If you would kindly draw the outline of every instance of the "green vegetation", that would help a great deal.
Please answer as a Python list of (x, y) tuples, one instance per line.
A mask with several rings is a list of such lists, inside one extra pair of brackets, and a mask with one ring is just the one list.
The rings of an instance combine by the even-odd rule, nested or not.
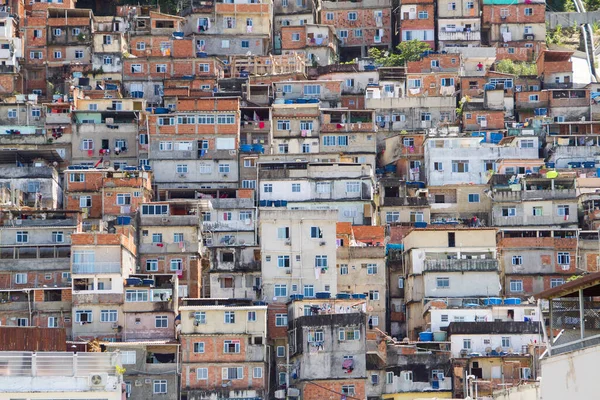
[(386, 67), (402, 66), (408, 61), (416, 61), (420, 59), (421, 54), (428, 50), (431, 50), (430, 46), (423, 42), (416, 40), (408, 41), (401, 42), (393, 53), (389, 53), (388, 51), (382, 51), (376, 48), (369, 49), (369, 56), (373, 58), (377, 64)]
[(515, 62), (509, 59), (505, 59), (500, 61), (495, 64), (495, 70), (498, 72), (513, 74), (519, 76), (524, 76), (537, 75), (537, 67), (535, 63)]

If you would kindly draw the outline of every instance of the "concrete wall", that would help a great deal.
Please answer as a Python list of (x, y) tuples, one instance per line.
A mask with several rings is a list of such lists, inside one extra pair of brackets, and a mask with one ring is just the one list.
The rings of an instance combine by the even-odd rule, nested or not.
[[(500, 292), (501, 287), (500, 283), (498, 271), (486, 272), (477, 271), (468, 273), (454, 272), (444, 272), (426, 273), (423, 277), (424, 293), (425, 297), (462, 297), (497, 296)], [(437, 287), (437, 277), (448, 277), (450, 282), (448, 288), (441, 289)]]
[[(283, 302), (287, 302), (291, 293), (302, 294), (304, 285), (314, 285), (314, 292), (329, 291), (333, 295), (337, 294), (336, 251), (336, 233), (337, 211), (331, 210), (295, 210), (275, 211), (261, 210), (260, 228), (260, 237), (272, 239), (262, 241), (261, 250), (262, 260), (263, 294), (266, 299)], [(328, 270), (324, 273), (315, 267), (315, 259), (317, 255), (327, 256)], [(274, 284), (287, 284), (287, 296), (275, 298), (274, 293)], [(290, 237), (290, 245), (286, 244), (286, 239), (278, 239), (278, 228), (289, 227)], [(290, 268), (284, 268), (278, 267), (278, 256), (289, 256), (290, 262)], [(322, 234), (322, 238), (311, 238), (311, 226), (320, 227)], [(296, 292), (291, 291), (294, 284), (297, 288)]]
[(547, 25), (549, 29), (555, 29), (559, 24), (563, 27), (572, 27), (575, 23), (576, 25), (587, 24), (592, 24), (600, 19), (600, 11), (589, 11), (584, 13), (568, 12), (546, 12), (545, 16)]
[[(470, 352), (477, 352), (485, 355), (485, 349), (489, 347), (495, 349), (498, 347), (502, 347), (502, 337), (510, 337), (510, 347), (516, 352), (520, 352), (523, 345), (528, 345), (535, 342), (540, 343), (541, 341), (541, 334), (491, 334), (481, 335), (455, 334), (450, 337), (452, 356), (457, 358), (460, 357), (460, 352), (463, 348), (463, 339), (471, 339), (471, 347)], [(489, 340), (491, 343), (484, 343), (484, 340)], [(504, 346), (503, 351), (510, 349)]]
[[(267, 306), (237, 307), (230, 307), (220, 306), (197, 308), (193, 306), (182, 306), (180, 309), (182, 317), (180, 326), (182, 335), (191, 334), (201, 334), (205, 335), (225, 333), (233, 335), (238, 334), (260, 335), (266, 337), (267, 311)], [(206, 324), (194, 325), (194, 312), (202, 311), (206, 313)], [(235, 323), (232, 324), (224, 322), (224, 317), (225, 311), (231, 311), (235, 312)], [(256, 321), (250, 322), (246, 319), (248, 311), (256, 312)]]
[(541, 374), (543, 377), (541, 383), (541, 398), (546, 399), (577, 398), (583, 400), (591, 400), (597, 398), (597, 394), (596, 375), (593, 367), (600, 356), (600, 346), (594, 346), (583, 349), (543, 359), (541, 363)]
[(496, 229), (458, 230), (454, 231), (450, 230), (443, 230), (429, 229), (427, 230), (416, 230), (405, 236), (404, 242), (406, 251), (415, 248), (426, 248), (432, 251), (439, 248), (443, 251), (448, 251), (448, 232), (455, 232), (455, 237), (456, 249), (464, 251), (478, 251), (477, 248), (484, 248), (495, 252), (496, 244)]

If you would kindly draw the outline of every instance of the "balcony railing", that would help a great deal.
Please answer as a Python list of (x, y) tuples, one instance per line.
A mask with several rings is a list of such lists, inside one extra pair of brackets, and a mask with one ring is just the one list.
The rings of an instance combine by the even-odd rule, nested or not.
[(430, 272), (454, 272), (477, 271), (498, 271), (498, 261), (493, 259), (451, 259), (449, 260), (425, 260), (425, 271)]
[(121, 273), (121, 264), (118, 262), (89, 262), (75, 263), (75, 261), (72, 265), (72, 274), (88, 274), (111, 273)]
[(466, 31), (454, 32), (441, 30), (439, 33), (438, 39), (444, 41), (481, 41), (481, 33), (478, 31), (464, 32)]

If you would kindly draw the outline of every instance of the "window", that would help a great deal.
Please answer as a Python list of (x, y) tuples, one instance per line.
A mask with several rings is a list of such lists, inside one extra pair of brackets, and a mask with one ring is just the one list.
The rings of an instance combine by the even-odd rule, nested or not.
[(314, 297), (314, 285), (304, 285), (303, 290), (305, 298), (306, 297)]
[(279, 358), (285, 357), (285, 346), (277, 346), (276, 351), (276, 356)]
[(126, 302), (147, 302), (148, 300), (148, 291), (144, 290), (126, 290)]
[(340, 30), (338, 34), (339, 38), (347, 38), (348, 36), (348, 31), (346, 30)]
[(353, 385), (342, 385), (342, 394), (346, 396), (354, 396), (355, 394), (355, 386)]
[(509, 348), (511, 346), (510, 341), (510, 337), (502, 337), (501, 340), (501, 346), (504, 348)]
[(16, 243), (28, 243), (29, 235), (28, 231), (17, 231), (16, 234)]
[(478, 194), (469, 194), (468, 197), (468, 202), (471, 203), (479, 203), (480, 201), (480, 195)]
[(288, 325), (288, 315), (286, 314), (276, 314), (276, 326), (282, 327)]
[(419, 11), (418, 14), (418, 19), (428, 19), (428, 12), (426, 11)]
[(336, 137), (331, 135), (325, 135), (327, 136), (323, 136), (323, 145), (326, 146), (335, 146), (336, 142)]
[(360, 340), (360, 331), (357, 329), (345, 329), (341, 328), (343, 329), (339, 329), (339, 334), (338, 338), (340, 341), (349, 340), (349, 341), (354, 340)]
[(120, 193), (122, 194), (117, 194), (116, 200), (116, 204), (119, 205), (130, 205), (131, 203), (131, 194), (124, 194)]
[(448, 10), (450, 11), (452, 11), (456, 10), (456, 4), (455, 2), (452, 2), (448, 3)]
[(277, 230), (277, 235), (278, 239), (289, 239), (290, 237), (290, 228), (288, 227), (278, 227)]
[(243, 379), (243, 367), (232, 367), (228, 368), (224, 367), (226, 368), (222, 368), (222, 379), (225, 380), (238, 380)]
[(327, 268), (328, 266), (328, 259), (327, 255), (316, 255), (315, 258), (315, 267), (318, 268)]
[(322, 238), (323, 236), (323, 234), (321, 228), (314, 226), (313, 225), (310, 229), (310, 237), (313, 238)]
[(162, 233), (153, 233), (152, 236), (152, 243), (162, 243)]
[(387, 372), (386, 375), (386, 384), (391, 384), (393, 383), (393, 379), (394, 375), (393, 372)]
[(56, 317), (48, 317), (48, 328), (57, 328), (58, 326), (58, 318)]
[(320, 90), (321, 86), (319, 85), (305, 85), (304, 88), (304, 95), (320, 95)]
[(30, 58), (33, 59), (42, 59), (43, 57), (43, 53), (40, 51), (31, 51), (30, 54)]
[(75, 53), (75, 58), (78, 59), (82, 59), (84, 56), (84, 52), (81, 50), (76, 50)]
[(474, 2), (472, 1), (468, 1), (466, 4), (466, 8), (469, 9), (474, 9)]
[(178, 258), (176, 259), (171, 259), (170, 262), (170, 271), (181, 271), (183, 268), (183, 260)]
[(329, 182), (317, 182), (316, 188), (316, 192), (319, 193), (330, 193), (331, 191), (331, 183)]
[(118, 318), (118, 314), (117, 310), (101, 310), (100, 317), (100, 322), (117, 322)]
[(521, 140), (520, 143), (520, 147), (523, 148), (534, 148), (534, 140)]
[(300, 41), (300, 33), (292, 33), (292, 41)]
[(334, 19), (334, 13), (332, 12), (327, 12), (326, 15), (326, 20), (329, 21), (333, 21)]
[(525, 8), (524, 11), (524, 15), (527, 16), (532, 16), (533, 14), (533, 8)]
[(17, 109), (9, 109), (8, 112), (8, 118), (15, 119), (13, 118), (17, 118)]
[(558, 252), (557, 257), (557, 261), (559, 265), (570, 265), (570, 253), (568, 252)]
[(346, 264), (340, 264), (340, 275), (348, 275), (348, 265)]
[(197, 380), (207, 380), (208, 378), (208, 368), (197, 368), (196, 370)]
[(357, 19), (357, 13), (355, 12), (349, 12), (348, 15), (348, 20), (351, 21), (356, 21)]
[(60, 51), (54, 51), (54, 58), (57, 59), (61, 59), (62, 57), (62, 52)]
[(414, 88), (412, 89), (420, 88), (422, 84), (422, 83), (421, 79), (410, 79), (409, 78), (408, 83), (409, 88)]
[(26, 284), (27, 282), (27, 273), (16, 273), (15, 276), (15, 283), (18, 284)]
[(468, 173), (469, 171), (469, 162), (460, 160), (461, 161), (452, 161), (452, 172), (457, 173)]
[(254, 367), (253, 370), (253, 378), (260, 379), (262, 378), (263, 371), (262, 367)]
[(470, 350), (471, 348), (471, 339), (463, 339), (463, 349)]
[[(567, 205), (558, 205), (557, 208), (557, 215), (567, 217), (569, 216), (569, 206)], [(567, 219), (569, 218), (564, 218)]]
[(238, 340), (225, 340), (224, 343), (224, 348), (223, 352), (226, 353), (240, 353), (240, 341)]
[(278, 267), (281, 268), (289, 268), (290, 266), (290, 256), (288, 255), (281, 255), (277, 257)]
[(145, 42), (141, 41), (143, 42), (137, 42), (136, 47), (137, 50), (144, 50), (146, 49), (146, 45)]
[(360, 182), (356, 181), (352, 181), (350, 182), (346, 182), (346, 192), (349, 193), (360, 193), (360, 186), (361, 186)]
[(386, 212), (386, 223), (390, 223), (399, 222), (400, 218), (400, 212), (396, 211), (392, 211), (394, 212)]
[(501, 212), (503, 217), (512, 217), (516, 216), (516, 208), (514, 207), (509, 207), (505, 208), (502, 208)]
[(287, 285), (285, 284), (275, 284), (274, 287), (274, 296), (277, 297), (286, 297), (287, 295)]
[(510, 291), (513, 292), (523, 292), (523, 281), (521, 280), (511, 280), (510, 283)]
[(443, 171), (443, 163), (441, 162), (434, 162), (434, 170), (437, 171)]
[(433, 68), (439, 68), (440, 64), (439, 65), (439, 60), (431, 60), (430, 62), (430, 66)]
[(266, 193), (271, 193), (273, 192), (273, 188), (272, 184), (264, 184), (263, 187), (263, 192)]
[(62, 30), (59, 28), (54, 28), (53, 31), (53, 35), (56, 36), (61, 36), (62, 34)]
[(290, 121), (288, 120), (278, 120), (277, 123), (277, 129), (280, 130), (290, 130)]
[(450, 286), (448, 277), (438, 277), (436, 280), (436, 287), (439, 289), (448, 289)]
[(154, 380), (153, 383), (153, 393), (156, 394), (166, 394), (167, 392), (167, 380)]
[(184, 174), (188, 173), (188, 165), (186, 164), (177, 164), (176, 167), (176, 172), (179, 174)]
[(378, 268), (377, 264), (369, 263), (371, 264), (367, 264), (367, 274), (370, 275), (374, 275), (378, 274)]
[(29, 318), (17, 318), (17, 326), (22, 327), (24, 327), (29, 326), (28, 319)]
[(244, 48), (249, 48), (250, 41), (246, 40), (242, 40), (241, 43), (241, 47)]
[(560, 278), (552, 278), (550, 281), (550, 287), (553, 288), (561, 285), (564, 284), (564, 279)]
[(535, 216), (543, 216), (543, 207), (539, 206), (534, 206), (532, 210), (532, 215)]
[(207, 322), (206, 317), (206, 313), (204, 312), (195, 312), (194, 314), (195, 322), (199, 324), (206, 324)]
[(155, 316), (155, 328), (167, 328), (168, 326), (168, 316)]
[(77, 310), (76, 312), (76, 316), (75, 321), (79, 323), (84, 322), (88, 323), (93, 321), (92, 320), (92, 311), (90, 310)]
[(299, 193), (301, 190), (301, 185), (298, 183), (293, 183), (292, 186), (292, 192), (295, 193)]
[(205, 351), (205, 343), (203, 342), (195, 342), (193, 345), (193, 352), (196, 353), (204, 353)]
[(230, 172), (230, 164), (219, 164), (219, 173), (226, 174)]
[(287, 154), (289, 151), (289, 147), (287, 143), (283, 143), (285, 144), (279, 144), (278, 149), (280, 154)]
[(523, 261), (522, 256), (512, 256), (512, 265), (522, 265), (523, 263)]
[(369, 293), (369, 300), (376, 301), (380, 300), (379, 291), (374, 290), (370, 290)]

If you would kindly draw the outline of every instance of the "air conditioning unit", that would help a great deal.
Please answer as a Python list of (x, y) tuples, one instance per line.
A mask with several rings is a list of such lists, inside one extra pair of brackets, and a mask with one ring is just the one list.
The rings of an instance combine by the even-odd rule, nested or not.
[(534, 39), (534, 35), (530, 34), (526, 34), (525, 37), (526, 40), (532, 40)]
[(291, 239), (286, 239), (285, 241), (285, 245), (291, 245)]
[(299, 397), (300, 395), (300, 390), (296, 388), (288, 388), (288, 396), (291, 397)]
[(177, 175), (181, 178), (184, 178), (188, 175), (185, 173), (180, 173)]
[(140, 380), (135, 380), (135, 386), (138, 387), (142, 386), (142, 381)]
[(152, 379), (148, 378), (147, 377), (144, 381), (144, 383), (148, 384), (152, 383)]
[(235, 155), (237, 154), (236, 150), (229, 150), (229, 154), (231, 155)]
[(197, 260), (198, 258), (198, 256), (190, 256), (190, 260)]
[(319, 245), (322, 246), (326, 245), (326, 241), (321, 241), (320, 240)]
[(89, 383), (90, 386), (95, 387), (101, 387), (106, 385), (108, 378), (108, 374), (104, 373), (100, 373), (98, 374), (91, 374), (88, 379)]
[(119, 327), (118, 323), (113, 323), (111, 327), (113, 328), (111, 329), (118, 329)]
[(162, 222), (164, 223), (169, 222), (169, 219), (167, 218), (162, 218)]

